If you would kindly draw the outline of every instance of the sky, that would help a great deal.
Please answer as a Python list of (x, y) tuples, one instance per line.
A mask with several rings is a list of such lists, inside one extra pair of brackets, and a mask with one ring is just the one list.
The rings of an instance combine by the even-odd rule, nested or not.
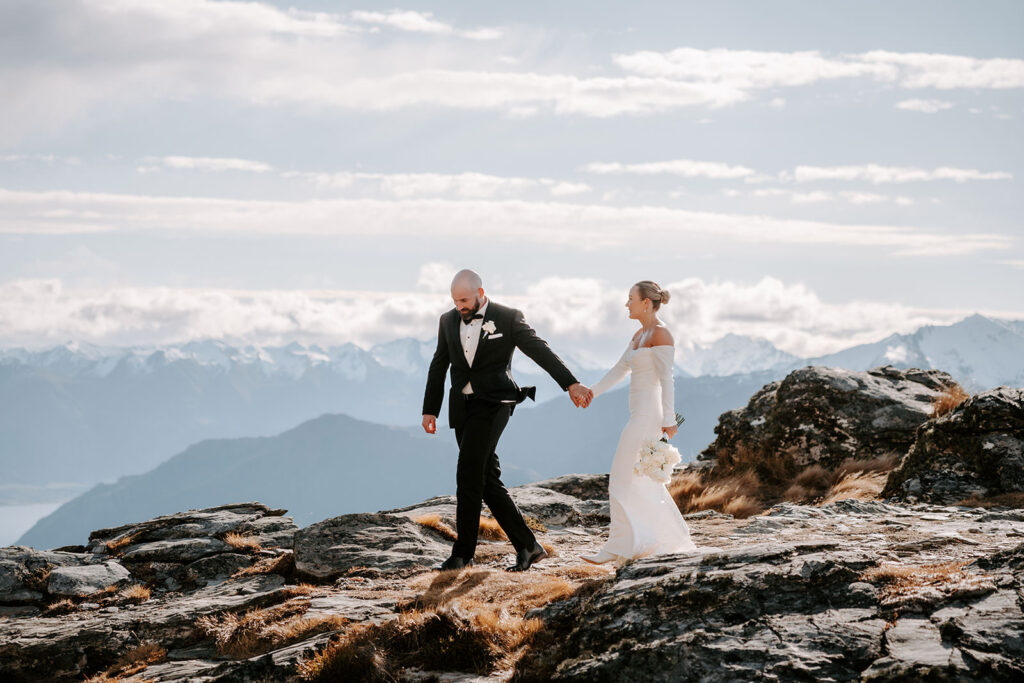
[(42, 348), (74, 340), (109, 345), (168, 344), (213, 337), (235, 343), (371, 344), (405, 336), (432, 337), (455, 269), (475, 268), (493, 299), (522, 308), (542, 337), (601, 363), (615, 359), (636, 325), (625, 317), (625, 294), (638, 279), (654, 279), (674, 294), (662, 311), (681, 349), (732, 333), (761, 337), (790, 353), (809, 357), (973, 314), (1024, 320), (1024, 143), (1024, 4), (1017, 2), (820, 1), (405, 3), (245, 2), (198, 0), (6, 0), (0, 4), (0, 347)]

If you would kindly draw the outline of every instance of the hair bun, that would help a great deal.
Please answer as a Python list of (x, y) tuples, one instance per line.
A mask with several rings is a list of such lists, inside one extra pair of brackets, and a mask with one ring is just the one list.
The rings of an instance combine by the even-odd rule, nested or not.
[(664, 304), (668, 303), (670, 299), (670, 293), (667, 289), (662, 289), (659, 293), (661, 303)]

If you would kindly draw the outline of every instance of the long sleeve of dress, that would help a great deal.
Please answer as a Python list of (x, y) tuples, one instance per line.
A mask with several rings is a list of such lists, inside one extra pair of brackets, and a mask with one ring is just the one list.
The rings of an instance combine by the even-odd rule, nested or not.
[(629, 351), (628, 346), (620, 358), (612, 368), (598, 381), (591, 388), (595, 397), (605, 392), (613, 387), (625, 378), (629, 372), (629, 367), (626, 361), (626, 357)]
[(674, 389), (674, 346), (661, 345), (652, 347), (654, 354), (654, 363), (661, 387), (663, 419), (662, 423), (663, 427), (675, 426)]

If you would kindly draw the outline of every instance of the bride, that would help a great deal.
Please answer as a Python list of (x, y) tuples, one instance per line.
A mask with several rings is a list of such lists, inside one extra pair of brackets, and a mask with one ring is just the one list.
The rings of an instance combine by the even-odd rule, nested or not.
[(617, 565), (642, 556), (696, 550), (687, 526), (665, 484), (633, 471), (642, 443), (660, 438), (663, 432), (670, 439), (678, 432), (675, 420), (673, 374), (674, 348), (672, 335), (655, 314), (661, 305), (669, 302), (669, 293), (652, 281), (644, 280), (631, 287), (626, 305), (630, 318), (639, 321), (641, 326), (614, 367), (591, 388), (594, 398), (609, 390), (631, 373), (629, 400), (630, 417), (621, 434), (611, 467), (609, 493), (611, 522), (608, 540), (595, 555), (581, 557), (590, 563), (600, 564), (614, 560)]

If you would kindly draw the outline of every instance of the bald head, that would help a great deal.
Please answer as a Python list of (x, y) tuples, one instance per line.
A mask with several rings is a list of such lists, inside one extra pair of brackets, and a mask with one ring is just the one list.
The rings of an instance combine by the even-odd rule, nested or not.
[(467, 289), (475, 291), (483, 288), (482, 279), (476, 272), (468, 269), (462, 269), (454, 277), (451, 286), (453, 292), (457, 289)]
[(451, 294), (453, 301), (461, 316), (465, 319), (475, 313), (486, 299), (482, 286), (482, 280), (478, 274), (471, 270), (465, 269), (459, 271), (453, 279), (451, 287)]

